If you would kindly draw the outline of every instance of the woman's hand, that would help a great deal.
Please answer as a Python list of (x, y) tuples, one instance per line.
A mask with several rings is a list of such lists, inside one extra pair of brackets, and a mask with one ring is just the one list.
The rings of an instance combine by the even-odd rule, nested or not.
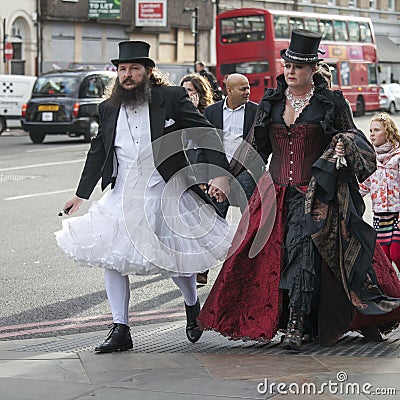
[(344, 157), (345, 155), (344, 143), (343, 143), (342, 139), (338, 139), (338, 140), (334, 149), (335, 153), (338, 157)]
[(229, 195), (230, 189), (229, 180), (227, 176), (222, 176), (211, 179), (209, 182), (209, 186), (208, 193), (210, 196), (215, 198), (217, 202), (222, 202), (227, 199), (228, 193)]
[(339, 138), (336, 143), (335, 147), (334, 148), (334, 156), (332, 157), (336, 158), (336, 169), (338, 170), (343, 167), (347, 167), (347, 162), (345, 156), (345, 150), (343, 140)]
[(198, 93), (194, 93), (196, 94), (189, 95), (191, 96), (189, 97), (195, 107), (197, 108), (199, 104), (199, 97)]

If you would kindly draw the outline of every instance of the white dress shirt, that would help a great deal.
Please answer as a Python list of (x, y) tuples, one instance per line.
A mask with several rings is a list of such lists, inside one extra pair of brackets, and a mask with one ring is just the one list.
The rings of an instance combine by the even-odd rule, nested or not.
[(243, 131), (245, 111), (245, 103), (233, 110), (227, 106), (227, 99), (225, 99), (223, 106), (223, 142), (224, 150), (229, 162), (231, 160), (236, 150), (242, 141), (243, 139)]
[(120, 164), (128, 161), (138, 169), (139, 174), (143, 174), (150, 175), (147, 182), (147, 186), (151, 187), (164, 180), (154, 165), (151, 140), (149, 109), (148, 103), (132, 109), (121, 106), (116, 129), (116, 135), (114, 145), (115, 149), (118, 154), (118, 163)]

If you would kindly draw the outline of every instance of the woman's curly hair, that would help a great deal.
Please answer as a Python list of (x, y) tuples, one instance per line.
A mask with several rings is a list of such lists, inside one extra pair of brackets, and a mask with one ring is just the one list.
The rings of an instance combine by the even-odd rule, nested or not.
[(396, 124), (389, 114), (385, 113), (380, 113), (372, 117), (371, 121), (376, 121), (382, 123), (383, 126), (385, 131), (386, 137), (386, 138), (389, 142), (395, 146), (398, 146), (400, 143), (400, 135), (397, 127)]
[(183, 86), (183, 83), (187, 82), (191, 82), (199, 96), (199, 100), (198, 109), (203, 115), (205, 108), (214, 103), (213, 96), (213, 92), (211, 87), (209, 83), (205, 78), (200, 75), (196, 74), (188, 74), (183, 77), (180, 82), (180, 86)]

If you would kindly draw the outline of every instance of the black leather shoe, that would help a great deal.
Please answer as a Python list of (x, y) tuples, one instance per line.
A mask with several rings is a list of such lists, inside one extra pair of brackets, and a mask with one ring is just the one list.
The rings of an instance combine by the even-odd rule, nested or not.
[(189, 341), (193, 343), (197, 342), (200, 338), (203, 332), (202, 330), (198, 328), (197, 322), (197, 318), (200, 312), (200, 304), (198, 298), (197, 301), (194, 306), (188, 306), (185, 302), (185, 307), (187, 319), (186, 331), (186, 335)]
[(205, 273), (197, 273), (196, 279), (197, 283), (202, 284), (202, 285), (207, 284), (208, 275), (208, 271), (203, 272)]
[(290, 350), (298, 352), (301, 351), (302, 339), (302, 334), (304, 319), (304, 314), (300, 312), (297, 312), (291, 308), (290, 313), (288, 325), (286, 334), (282, 342), (282, 348), (286, 350)]
[(107, 337), (103, 343), (95, 348), (95, 352), (108, 353), (119, 351), (125, 351), (133, 348), (133, 345), (130, 333), (130, 329), (129, 326), (122, 324), (114, 323)]

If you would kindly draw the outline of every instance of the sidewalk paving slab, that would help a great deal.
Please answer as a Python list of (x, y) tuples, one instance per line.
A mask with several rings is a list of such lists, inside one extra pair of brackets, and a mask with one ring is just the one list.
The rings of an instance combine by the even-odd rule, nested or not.
[[(297, 354), (281, 351), (279, 345), (229, 341), (214, 332), (205, 332), (197, 344), (190, 344), (185, 337), (184, 321), (132, 327), (134, 349), (125, 353), (95, 354), (92, 349), (108, 334), (104, 331), (33, 339), (0, 341), (0, 400), (146, 400), (201, 400), (247, 399), (300, 400), (331, 399), (359, 400), (400, 399), (400, 355), (398, 343), (400, 332), (395, 333), (389, 341), (377, 345), (379, 357), (372, 356), (370, 350), (360, 338), (352, 338), (330, 348), (323, 348), (317, 344), (307, 347), (306, 354)], [(325, 391), (319, 394), (280, 394), (275, 390), (269, 390), (271, 383), (302, 386), (313, 384), (318, 388), (330, 381), (337, 382), (338, 373), (344, 373), (346, 378), (343, 382), (359, 386), (369, 382), (375, 388), (395, 388), (397, 393), (381, 396), (370, 394), (336, 393)], [(351, 355), (345, 356), (346, 348)], [(373, 350), (375, 344), (369, 344)]]

